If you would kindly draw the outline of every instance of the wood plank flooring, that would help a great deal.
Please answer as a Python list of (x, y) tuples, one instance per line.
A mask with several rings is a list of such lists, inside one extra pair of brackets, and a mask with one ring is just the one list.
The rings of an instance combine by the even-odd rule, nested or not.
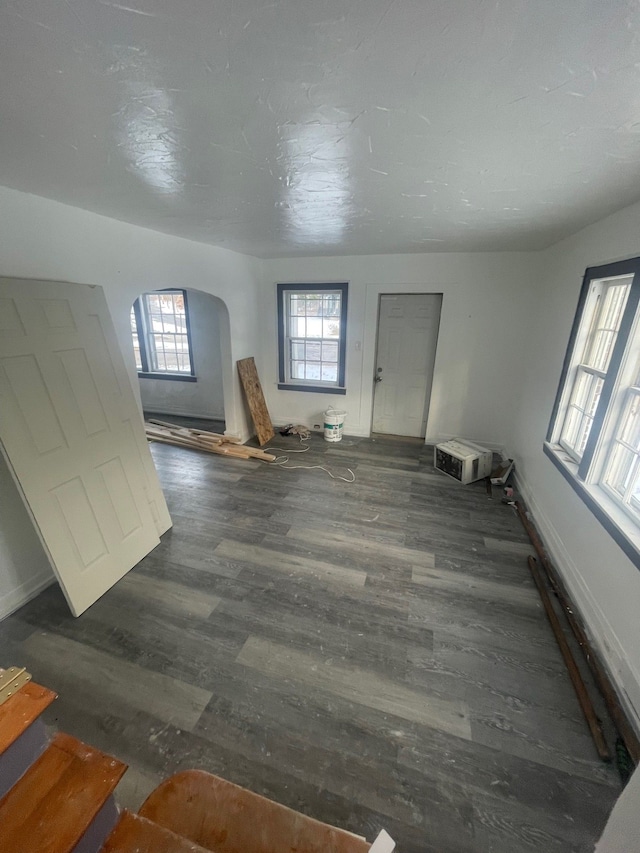
[[(115, 796), (134, 809), (163, 777), (189, 767), (205, 769), (308, 814), (372, 839), (384, 827), (396, 839), (400, 853), (585, 853), (591, 851), (620, 789), (615, 769), (599, 762), (525, 563), (530, 549), (517, 516), (481, 483), (464, 487), (432, 469), (430, 451), (419, 442), (378, 437), (328, 444), (313, 435), (308, 454), (291, 456), (291, 464), (326, 464), (337, 474), (355, 471), (355, 484), (332, 480), (320, 470), (286, 470), (259, 462), (226, 459), (163, 445), (151, 447), (175, 524), (158, 547), (126, 578), (78, 619), (72, 619), (57, 586), (49, 589), (0, 625), (1, 663), (27, 665), (36, 680), (61, 694), (47, 714), (47, 721), (131, 764)], [(301, 449), (297, 439), (276, 437), (273, 446)]]

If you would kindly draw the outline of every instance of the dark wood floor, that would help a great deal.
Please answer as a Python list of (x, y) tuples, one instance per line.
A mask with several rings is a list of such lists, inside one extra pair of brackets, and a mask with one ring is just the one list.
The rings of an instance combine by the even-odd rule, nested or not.
[[(162, 445), (151, 447), (175, 525), (143, 563), (79, 619), (72, 618), (57, 587), (52, 587), (0, 625), (3, 662), (26, 664), (36, 679), (61, 693), (48, 721), (131, 763), (119, 791), (120, 802), (135, 807), (163, 776), (186, 767), (204, 768), (316, 817), (373, 838), (383, 826), (396, 839), (400, 853), (502, 853), (590, 851), (620, 790), (615, 768), (599, 763), (527, 569), (528, 544), (513, 510), (486, 494), (484, 483), (463, 487), (432, 469), (430, 453), (418, 441), (348, 439), (329, 445), (314, 435), (309, 453), (291, 460), (297, 464), (325, 463), (340, 475), (350, 466), (358, 476), (354, 485), (331, 479), (320, 470), (284, 470), (256, 461), (231, 460)], [(273, 444), (299, 449), (297, 439), (278, 437)]]

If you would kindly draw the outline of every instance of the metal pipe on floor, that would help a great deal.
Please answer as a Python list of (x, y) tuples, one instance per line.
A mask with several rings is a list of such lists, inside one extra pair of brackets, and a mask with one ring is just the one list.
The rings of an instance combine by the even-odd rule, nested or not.
[(632, 759), (636, 765), (640, 763), (640, 741), (629, 723), (612, 684), (598, 657), (592, 648), (583, 627), (576, 616), (568, 594), (563, 583), (553, 568), (546, 550), (535, 528), (521, 503), (516, 501), (516, 508), (521, 521), (531, 541), (575, 637), (582, 650), (612, 719)]
[(589, 728), (596, 748), (601, 759), (607, 761), (611, 761), (611, 754), (608, 748), (600, 723), (577, 665), (562, 629), (561, 624), (555, 611), (542, 577), (538, 568), (538, 564), (534, 557), (528, 556), (528, 564), (553, 632), (564, 660), (577, 697)]

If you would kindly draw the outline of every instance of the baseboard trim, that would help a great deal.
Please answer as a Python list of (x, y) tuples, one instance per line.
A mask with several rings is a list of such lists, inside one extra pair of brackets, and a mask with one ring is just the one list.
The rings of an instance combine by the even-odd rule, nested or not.
[(0, 621), (11, 615), (27, 603), (45, 589), (57, 581), (55, 576), (50, 572), (42, 572), (28, 582), (20, 585), (10, 592), (0, 597)]
[(527, 509), (557, 572), (565, 586), (572, 606), (588, 637), (616, 693), (629, 722), (638, 737), (640, 737), (640, 676), (630, 664), (626, 653), (614, 629), (583, 580), (578, 568), (566, 548), (556, 528), (540, 507), (526, 481), (516, 469), (515, 476), (517, 489), (522, 496)]
[(183, 417), (190, 417), (198, 419), (209, 420), (225, 421), (225, 417), (224, 414), (216, 415), (199, 413), (191, 411), (174, 409), (163, 409), (162, 412), (156, 411), (152, 409), (148, 409), (143, 406), (143, 411), (148, 414), (155, 415), (165, 415)]

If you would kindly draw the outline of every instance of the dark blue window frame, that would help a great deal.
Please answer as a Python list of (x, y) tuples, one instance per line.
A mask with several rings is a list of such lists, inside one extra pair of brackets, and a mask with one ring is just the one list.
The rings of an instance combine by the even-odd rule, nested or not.
[[(348, 283), (342, 283), (302, 284), (292, 283), (277, 283), (278, 324), (279, 382), (277, 387), (281, 390), (301, 391), (311, 393), (322, 393), (338, 395), (346, 394), (345, 380), (346, 360), (346, 345), (348, 294)], [(341, 297), (340, 330), (338, 341), (339, 354), (338, 359), (338, 385), (328, 384), (321, 381), (298, 384), (294, 381), (287, 381), (286, 361), (287, 357), (286, 346), (287, 341), (285, 300), (287, 292), (314, 293), (329, 293), (340, 291)]]
[[(133, 307), (136, 323), (136, 333), (138, 338), (140, 357), (142, 369), (137, 371), (139, 379), (155, 379), (186, 382), (197, 382), (195, 371), (192, 343), (192, 337), (187, 292), (180, 288), (166, 288), (158, 291), (147, 291), (135, 300)], [(154, 371), (150, 369), (147, 310), (145, 303), (144, 308), (141, 302), (148, 295), (155, 293), (161, 293), (166, 291), (171, 292), (182, 293), (185, 311), (186, 329), (190, 368), (189, 372), (175, 372), (158, 370)]]
[[(640, 569), (640, 550), (623, 529), (590, 492), (585, 482), (590, 470), (620, 369), (640, 304), (640, 257), (586, 269), (553, 407), (543, 451), (561, 474), (636, 567)], [(567, 453), (551, 444), (556, 430), (563, 395), (570, 369), (574, 360), (576, 343), (592, 281), (633, 274), (633, 279), (606, 377), (583, 455), (575, 473), (561, 460)]]

